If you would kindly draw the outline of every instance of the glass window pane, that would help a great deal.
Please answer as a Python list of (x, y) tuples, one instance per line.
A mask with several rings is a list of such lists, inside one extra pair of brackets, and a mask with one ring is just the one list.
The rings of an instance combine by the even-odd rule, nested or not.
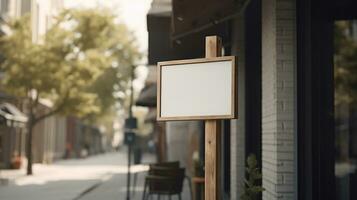
[(349, 21), (335, 21), (334, 52), (334, 67), (335, 89), (335, 166), (336, 188), (337, 199), (342, 200), (351, 200), (357, 198), (356, 191), (357, 193), (357, 151), (357, 20), (351, 20)]

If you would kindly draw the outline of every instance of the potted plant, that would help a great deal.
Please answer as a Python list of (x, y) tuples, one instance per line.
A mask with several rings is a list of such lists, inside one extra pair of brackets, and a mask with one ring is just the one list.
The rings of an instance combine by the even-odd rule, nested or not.
[(22, 161), (21, 157), (16, 154), (15, 154), (11, 160), (11, 168), (14, 169), (20, 169), (21, 167)]
[(257, 165), (257, 162), (256, 157), (254, 154), (250, 154), (247, 159), (247, 164), (246, 171), (247, 175), (244, 184), (243, 194), (241, 195), (241, 199), (244, 200), (254, 200), (258, 199), (259, 195), (265, 190), (261, 185), (262, 174), (261, 174), (260, 170)]

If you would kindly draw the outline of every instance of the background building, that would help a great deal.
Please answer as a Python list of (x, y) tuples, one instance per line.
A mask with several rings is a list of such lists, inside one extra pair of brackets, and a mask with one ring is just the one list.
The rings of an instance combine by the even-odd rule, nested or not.
[[(38, 0), (2, 0), (0, 1), (1, 26), (2, 34), (9, 34), (7, 31), (7, 24), (11, 19), (20, 17), (26, 14), (31, 14), (34, 43), (40, 40), (39, 39), (46, 31), (50, 27), (52, 18), (63, 9), (63, 1), (59, 0), (42, 1)], [(35, 133), (33, 139), (34, 143), (34, 147), (33, 151), (34, 155), (34, 161), (37, 162), (51, 163), (55, 159), (62, 158), (65, 150), (65, 131), (66, 127), (65, 118), (57, 116), (53, 116), (40, 122), (35, 128)], [(14, 148), (8, 148), (8, 150), (2, 154), (7, 155), (7, 162), (9, 164), (15, 155), (23, 158), (25, 149), (26, 129), (23, 128), (19, 130), (7, 130), (6, 128), (1, 132), (9, 137), (4, 137), (3, 142), (6, 147), (14, 143), (17, 148), (9, 152), (9, 150)], [(42, 112), (46, 112), (52, 104), (44, 99), (40, 101)], [(16, 103), (21, 108), (22, 101), (17, 100), (13, 97), (0, 99), (3, 102), (7, 102)], [(11, 167), (10, 165), (6, 163), (6, 167)], [(3, 96), (8, 96), (3, 92), (2, 92)], [(23, 112), (27, 113), (24, 109)]]
[[(55, 115), (41, 121), (34, 127), (33, 142), (33, 157), (34, 162), (45, 163), (51, 163), (56, 160), (65, 158), (76, 157), (81, 157), (102, 152), (104, 151), (103, 142), (103, 137), (98, 128), (84, 124), (79, 120), (64, 116)], [(31, 16), (33, 42), (42, 42), (42, 37), (51, 26), (55, 16), (63, 10), (63, 0), (0, 0), (0, 6), (1, 26), (2, 34), (9, 34), (6, 26), (9, 21), (14, 18), (20, 17), (26, 14), (30, 14)], [(1, 127), (0, 136), (0, 163), (3, 163), (3, 167), (10, 168), (12, 160), (16, 157), (25, 158), (25, 141), (27, 136), (24, 124), (21, 127), (23, 128), (9, 126), (5, 124)], [(10, 102), (16, 105), (21, 110), (23, 102), (2, 92), (0, 98), (0, 102)], [(50, 110), (53, 103), (46, 99), (40, 99), (40, 112), (46, 113)], [(26, 114), (26, 109), (22, 111)]]

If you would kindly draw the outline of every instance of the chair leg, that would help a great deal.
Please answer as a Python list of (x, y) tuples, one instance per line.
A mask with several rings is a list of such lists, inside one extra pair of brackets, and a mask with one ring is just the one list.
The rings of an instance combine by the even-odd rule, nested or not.
[(181, 195), (182, 194), (178, 194), (178, 196), (179, 200), (182, 200)]
[(146, 195), (147, 182), (145, 179), (144, 185), (144, 189), (143, 193), (142, 200), (147, 200)]
[(169, 196), (169, 200), (171, 200), (171, 195), (167, 195)]
[(191, 196), (191, 200), (193, 200), (193, 194), (192, 183), (189, 177), (186, 177), (189, 185), (190, 194)]
[(159, 193), (157, 196), (157, 200), (160, 200), (161, 195)]

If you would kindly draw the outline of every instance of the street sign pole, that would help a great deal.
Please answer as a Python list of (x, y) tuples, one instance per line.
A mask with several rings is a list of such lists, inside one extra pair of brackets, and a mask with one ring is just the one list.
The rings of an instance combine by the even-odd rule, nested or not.
[(132, 145), (130, 144), (128, 144), (128, 164), (127, 179), (127, 189), (126, 200), (130, 200), (130, 183), (131, 185), (130, 181), (131, 182), (130, 178), (131, 179), (130, 169), (131, 165), (131, 153)]
[(136, 127), (136, 120), (134, 120), (132, 112), (133, 102), (133, 88), (134, 70), (134, 66), (132, 66), (131, 77), (131, 81), (130, 90), (131, 92), (130, 97), (129, 116), (129, 117), (126, 121), (125, 128), (127, 129), (125, 132), (125, 142), (128, 146), (128, 158), (127, 185), (127, 189), (126, 200), (130, 200), (130, 196), (131, 178), (131, 169), (130, 171), (131, 165), (131, 154), (133, 142), (134, 142), (135, 134), (133, 131)]
[[(205, 200), (220, 200), (220, 175), (219, 177), (220, 169), (220, 165), (221, 143), (221, 120), (205, 120)], [(206, 49), (205, 56), (206, 58), (217, 57), (221, 56), (221, 39), (216, 36), (210, 36), (206, 38)]]

